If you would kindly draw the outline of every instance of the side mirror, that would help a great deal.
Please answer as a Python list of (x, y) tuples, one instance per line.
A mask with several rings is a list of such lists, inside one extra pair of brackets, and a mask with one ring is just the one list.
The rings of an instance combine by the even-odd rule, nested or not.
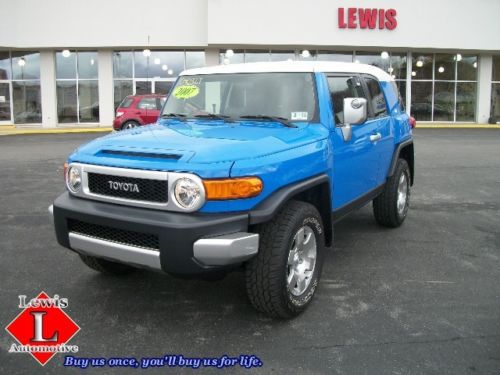
[(343, 104), (344, 112), (343, 110), (344, 123), (341, 128), (344, 140), (346, 142), (350, 141), (352, 137), (352, 132), (351, 125), (357, 125), (361, 124), (365, 122), (367, 118), (367, 100), (364, 98), (344, 98)]

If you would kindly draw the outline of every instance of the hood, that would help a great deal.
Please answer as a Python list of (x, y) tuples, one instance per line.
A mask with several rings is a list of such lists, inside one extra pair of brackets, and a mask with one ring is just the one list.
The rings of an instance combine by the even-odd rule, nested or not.
[(231, 162), (239, 160), (253, 158), (278, 152), (297, 147), (325, 138), (329, 131), (319, 124), (299, 123), (297, 128), (288, 128), (279, 123), (268, 121), (249, 121), (227, 122), (216, 120), (191, 121), (161, 120), (156, 124), (113, 133), (90, 142), (80, 148), (72, 155), (72, 159), (84, 162), (84, 156), (90, 156), (95, 163), (96, 158), (146, 158), (160, 159), (171, 162), (200, 164)]

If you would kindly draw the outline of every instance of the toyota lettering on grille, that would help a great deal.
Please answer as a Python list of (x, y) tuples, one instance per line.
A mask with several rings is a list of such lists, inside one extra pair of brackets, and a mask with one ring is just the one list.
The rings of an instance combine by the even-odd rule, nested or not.
[(114, 181), (107, 181), (111, 190), (123, 191), (128, 192), (134, 192), (138, 193), (140, 192), (138, 184), (122, 182)]

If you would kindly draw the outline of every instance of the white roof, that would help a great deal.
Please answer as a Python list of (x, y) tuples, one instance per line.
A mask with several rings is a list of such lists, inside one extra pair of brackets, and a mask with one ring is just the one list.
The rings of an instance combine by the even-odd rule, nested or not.
[(335, 62), (325, 61), (284, 61), (280, 62), (269, 62), (247, 63), (222, 65), (192, 69), (184, 71), (180, 74), (183, 76), (199, 75), (218, 74), (243, 73), (256, 73), (279, 72), (313, 72), (336, 73), (364, 73), (373, 75), (380, 81), (391, 81), (393, 80), (389, 74), (378, 68), (370, 65), (354, 63)]

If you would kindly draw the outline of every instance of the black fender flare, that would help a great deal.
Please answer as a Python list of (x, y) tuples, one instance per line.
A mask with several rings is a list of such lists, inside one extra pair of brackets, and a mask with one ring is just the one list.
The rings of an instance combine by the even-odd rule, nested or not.
[(325, 245), (330, 246), (333, 237), (331, 195), (331, 182), (329, 176), (323, 173), (291, 184), (283, 187), (276, 191), (249, 211), (249, 224), (254, 225), (264, 223), (272, 219), (284, 205), (288, 201), (300, 194), (314, 188), (320, 188), (319, 194), (316, 206), (323, 220), (325, 232)]
[(396, 168), (397, 162), (400, 156), (402, 150), (411, 145), (411, 154), (409, 154), (409, 159), (408, 161), (410, 169), (411, 175), (411, 185), (413, 185), (414, 179), (414, 154), (413, 145), (414, 143), (412, 138), (409, 139), (402, 142), (397, 145), (394, 151), (389, 170), (387, 177), (390, 177), (394, 175)]

